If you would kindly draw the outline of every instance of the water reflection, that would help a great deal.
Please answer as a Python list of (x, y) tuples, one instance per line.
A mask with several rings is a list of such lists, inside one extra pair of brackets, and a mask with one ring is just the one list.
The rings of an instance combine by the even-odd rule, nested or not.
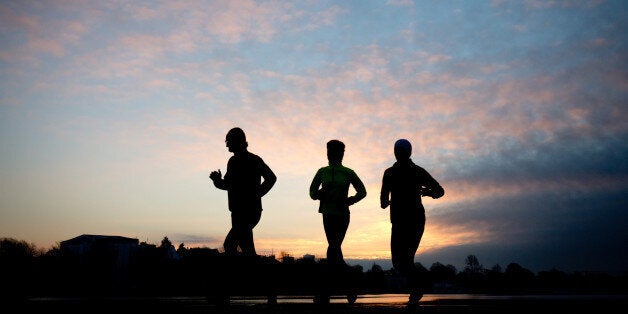
[[(628, 295), (623, 294), (613, 295), (500, 295), (478, 294), (425, 294), (420, 301), (422, 303), (431, 303), (435, 301), (452, 300), (514, 300), (533, 301), (543, 300), (547, 301), (584, 300), (611, 301), (624, 300), (628, 300)], [(206, 297), (200, 296), (173, 296), (169, 297), (114, 297), (96, 298), (91, 301), (97, 301), (118, 302), (122, 303), (127, 302), (137, 303), (146, 302), (156, 302), (166, 304), (172, 303), (181, 304), (188, 304), (207, 303)], [(357, 296), (356, 304), (389, 305), (404, 305), (408, 303), (409, 294), (366, 294)], [(43, 303), (65, 303), (70, 304), (79, 303), (86, 300), (79, 297), (36, 297), (29, 298), (29, 302), (34, 304)], [(249, 305), (266, 304), (269, 300), (264, 296), (233, 296), (229, 299), (231, 304), (240, 305)], [(304, 295), (302, 296), (293, 296), (281, 295), (277, 297), (277, 303), (282, 304), (313, 304), (313, 296)], [(349, 303), (346, 296), (339, 295), (331, 296), (330, 303)]]
[[(606, 300), (625, 299), (627, 295), (500, 295), (478, 294), (426, 294), (421, 298), (420, 302), (432, 302), (442, 300)], [(388, 305), (403, 304), (407, 304), (409, 296), (408, 294), (369, 294), (365, 295), (359, 295), (355, 303), (358, 304), (384, 304)], [(313, 303), (313, 296), (277, 296), (277, 303), (282, 304), (290, 304)], [(263, 304), (267, 302), (267, 297), (249, 296), (251, 297), (231, 297), (231, 304)], [(331, 297), (330, 303), (348, 303), (346, 296), (339, 295)]]
[[(365, 295), (359, 295), (354, 303), (359, 304), (405, 304), (408, 302), (409, 294), (367, 294)], [(421, 300), (423, 302), (435, 301), (442, 299), (453, 299), (457, 300), (495, 298), (495, 296), (487, 296), (467, 294), (425, 294)], [(241, 297), (231, 297), (230, 302), (233, 304), (262, 304), (267, 302), (267, 297), (255, 296)], [(283, 304), (294, 303), (313, 303), (313, 296), (277, 296), (277, 303)], [(338, 295), (330, 297), (330, 303), (348, 303), (346, 296)]]

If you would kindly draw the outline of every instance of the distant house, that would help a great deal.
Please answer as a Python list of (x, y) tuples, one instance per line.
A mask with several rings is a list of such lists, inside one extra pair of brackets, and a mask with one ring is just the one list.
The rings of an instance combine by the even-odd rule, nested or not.
[(119, 236), (97, 235), (92, 235), (84, 234), (68, 240), (61, 241), (60, 246), (61, 250), (67, 249), (72, 251), (77, 250), (76, 253), (80, 253), (82, 249), (83, 250), (88, 249), (94, 245), (103, 245), (121, 246), (130, 245), (135, 246), (139, 245), (138, 239)]
[(92, 235), (84, 234), (68, 240), (61, 241), (60, 246), (60, 250), (78, 254), (83, 254), (96, 247), (111, 247), (119, 250), (123, 250), (126, 248), (131, 248), (135, 249), (139, 244), (138, 239), (119, 236), (97, 235)]
[(93, 258), (105, 259), (111, 262), (119, 269), (128, 267), (138, 248), (139, 243), (138, 239), (124, 237), (120, 236), (92, 235), (85, 234), (65, 241), (61, 241), (60, 245), (60, 249), (63, 254), (77, 257), (81, 263), (91, 262)]

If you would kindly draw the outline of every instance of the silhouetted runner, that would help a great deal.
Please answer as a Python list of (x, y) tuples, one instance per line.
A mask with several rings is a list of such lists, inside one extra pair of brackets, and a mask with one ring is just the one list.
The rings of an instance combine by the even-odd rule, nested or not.
[[(318, 170), (311, 183), (309, 191), (310, 197), (314, 200), (320, 200), (319, 211), (323, 217), (324, 228), (328, 244), (327, 255), (327, 260), (330, 265), (337, 266), (346, 266), (341, 248), (350, 220), (350, 215), (349, 206), (354, 204), (363, 199), (366, 195), (366, 191), (363, 183), (353, 170), (342, 165), (342, 161), (344, 154), (345, 144), (338, 140), (332, 140), (327, 143), (327, 154), (329, 165)], [(349, 185), (352, 185), (356, 191), (356, 195), (348, 197)]]
[[(383, 177), (380, 198), (381, 207), (384, 209), (390, 205), (390, 220), (392, 224), (391, 241), (391, 251), (393, 267), (402, 275), (407, 277), (409, 285), (416, 286), (417, 282), (417, 271), (414, 264), (414, 258), (423, 234), (425, 226), (425, 210), (422, 203), (421, 196), (428, 196), (436, 199), (444, 196), (444, 190), (436, 180), (424, 169), (416, 164), (410, 159), (412, 148), (410, 142), (404, 139), (398, 139), (394, 145), (394, 153), (397, 161), (389, 168), (385, 170)], [(410, 303), (417, 302), (421, 297), (420, 292), (414, 290), (410, 296)]]
[(231, 129), (226, 136), (226, 145), (229, 151), (235, 154), (228, 160), (227, 169), (223, 180), (220, 170), (211, 172), (210, 177), (215, 187), (228, 191), (228, 205), (231, 216), (232, 226), (224, 242), (225, 253), (229, 255), (236, 255), (238, 246), (244, 255), (252, 256), (256, 255), (253, 237), (253, 229), (261, 219), (262, 205), (261, 198), (270, 191), (276, 181), (276, 176), (266, 163), (258, 156), (247, 150), (248, 144), (243, 130), (237, 127)]

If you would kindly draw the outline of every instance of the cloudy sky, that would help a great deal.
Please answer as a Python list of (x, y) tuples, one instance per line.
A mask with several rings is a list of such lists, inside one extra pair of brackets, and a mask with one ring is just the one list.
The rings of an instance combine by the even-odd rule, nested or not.
[(628, 4), (623, 1), (389, 1), (4, 1), (0, 2), (0, 237), (13, 237), (45, 249), (81, 234), (121, 235), (156, 244), (166, 235), (175, 245), (220, 247), (230, 226), (226, 192), (213, 187), (207, 175), (218, 168), (224, 173), (230, 154), (223, 143), (226, 132), (236, 125), (246, 130), (250, 151), (262, 157), (278, 176), (277, 184), (263, 200), (264, 213), (254, 235), (258, 253), (325, 256), (326, 243), (317, 203), (308, 197), (308, 187), (317, 169), (326, 165), (325, 142), (340, 138), (347, 146), (343, 164), (355, 170), (367, 187), (368, 197), (351, 207), (351, 222), (343, 248), (346, 259), (389, 260), (389, 212), (378, 207), (382, 172), (394, 162), (393, 143), (401, 137), (413, 142), (413, 160), (431, 173), (443, 186), (447, 194), (439, 200), (425, 199), (428, 226), (415, 260), (428, 267), (436, 261), (462, 269), (466, 255), (474, 254), (485, 268), (515, 262), (529, 269), (628, 271), (628, 50)]

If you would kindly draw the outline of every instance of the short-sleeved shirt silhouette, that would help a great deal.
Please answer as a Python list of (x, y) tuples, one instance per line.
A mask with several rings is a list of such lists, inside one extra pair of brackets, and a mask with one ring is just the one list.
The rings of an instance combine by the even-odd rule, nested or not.
[(227, 165), (227, 171), (224, 178), (228, 186), (228, 206), (230, 211), (239, 213), (248, 212), (262, 211), (261, 191), (262, 173), (268, 173), (270, 170), (266, 163), (258, 156), (248, 151), (240, 155), (235, 155), (230, 158)]

